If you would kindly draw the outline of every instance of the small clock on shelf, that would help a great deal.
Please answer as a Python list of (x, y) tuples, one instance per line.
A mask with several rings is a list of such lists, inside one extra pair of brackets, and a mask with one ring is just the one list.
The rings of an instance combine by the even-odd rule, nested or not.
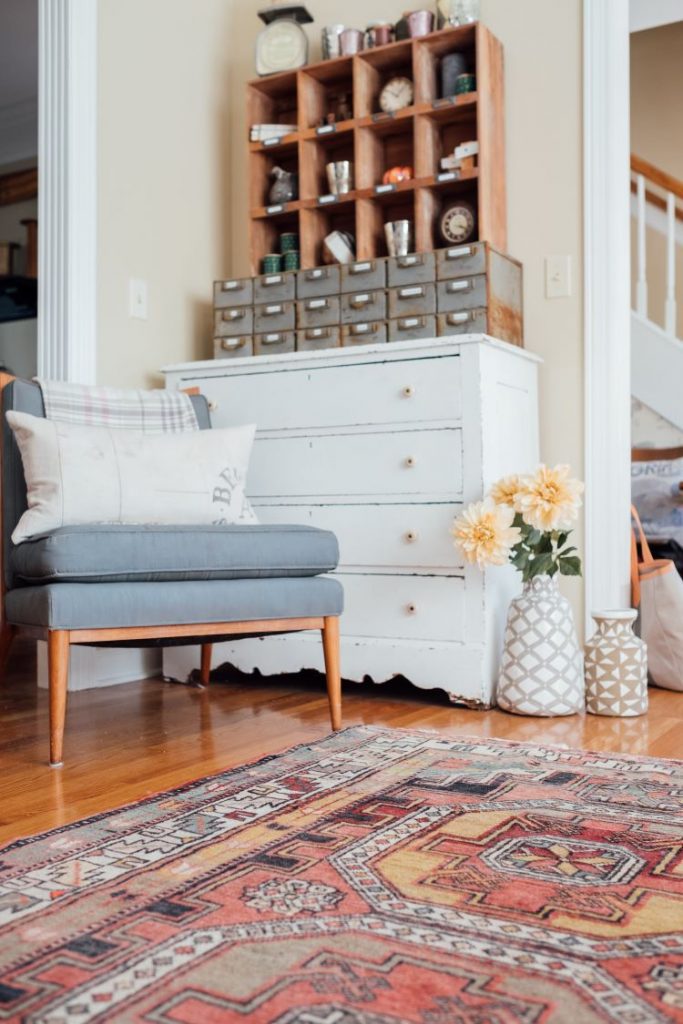
[(466, 243), (475, 237), (477, 226), (477, 218), (475, 206), (467, 200), (459, 199), (447, 203), (442, 207), (438, 220), (438, 227), (443, 242), (447, 245)]
[(414, 94), (414, 90), (412, 81), (405, 77), (397, 76), (390, 79), (381, 91), (379, 99), (379, 104), (382, 111), (386, 113), (395, 113), (412, 105)]
[(305, 66), (308, 59), (308, 39), (301, 25), (314, 20), (304, 5), (286, 3), (271, 5), (258, 11), (258, 15), (266, 26), (259, 34), (256, 41), (256, 71), (260, 77)]

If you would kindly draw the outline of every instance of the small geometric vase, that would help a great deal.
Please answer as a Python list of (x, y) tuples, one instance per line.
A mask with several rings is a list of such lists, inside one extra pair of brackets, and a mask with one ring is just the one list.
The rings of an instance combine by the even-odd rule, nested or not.
[(647, 648), (645, 643), (633, 633), (632, 627), (637, 615), (636, 610), (629, 610), (597, 612), (591, 614), (598, 628), (585, 647), (586, 708), (588, 712), (598, 715), (629, 717), (645, 714), (648, 708), (647, 671)]
[(508, 614), (503, 653), (497, 692), (497, 703), (503, 709), (517, 714), (549, 717), (574, 714), (584, 709), (584, 687), (583, 660), (576, 637), (570, 604), (560, 593), (556, 576), (540, 575), (525, 582), (522, 594), (512, 600)]

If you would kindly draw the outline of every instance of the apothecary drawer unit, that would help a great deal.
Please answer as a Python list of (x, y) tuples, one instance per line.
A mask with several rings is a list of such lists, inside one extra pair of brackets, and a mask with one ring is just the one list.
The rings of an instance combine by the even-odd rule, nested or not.
[[(359, 681), (369, 675), (377, 684), (401, 673), (419, 688), (443, 688), (452, 700), (483, 707), (492, 704), (506, 609), (519, 584), (515, 572), (507, 567), (484, 572), (464, 565), (452, 545), (448, 527), (465, 502), (476, 500), (501, 475), (532, 470), (538, 458), (537, 362), (531, 353), (485, 336), (469, 334), (453, 338), (430, 338), (262, 355), (258, 360), (234, 357), (165, 368), (168, 388), (198, 387), (211, 403), (214, 426), (256, 422), (258, 427), (247, 488), (259, 519), (265, 523), (304, 523), (334, 530), (339, 538), (341, 557), (338, 575), (346, 590), (346, 610), (342, 619), (342, 677)], [(230, 662), (245, 671), (283, 672), (322, 667), (315, 638), (303, 633), (215, 645), (214, 663)], [(164, 651), (164, 674), (183, 679), (198, 663), (198, 649), (177, 647)]]

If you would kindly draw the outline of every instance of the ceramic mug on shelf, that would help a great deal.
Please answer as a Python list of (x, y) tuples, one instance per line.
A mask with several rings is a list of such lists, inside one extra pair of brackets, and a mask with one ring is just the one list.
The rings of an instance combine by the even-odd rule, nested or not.
[(364, 33), (358, 29), (350, 28), (346, 28), (339, 34), (341, 56), (346, 56), (353, 55), (363, 50), (364, 46)]
[(368, 25), (366, 32), (366, 47), (371, 48), (385, 45), (392, 42), (393, 34), (393, 24), (386, 22), (375, 22)]

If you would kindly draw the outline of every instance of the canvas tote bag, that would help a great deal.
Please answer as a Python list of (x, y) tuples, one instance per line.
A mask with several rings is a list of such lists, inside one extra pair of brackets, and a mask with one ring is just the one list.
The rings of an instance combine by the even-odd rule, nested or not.
[[(683, 692), (683, 582), (676, 569), (674, 562), (669, 559), (654, 559), (646, 538), (636, 509), (632, 506), (632, 515), (636, 529), (632, 531), (631, 554), (632, 580), (632, 600), (634, 607), (640, 608), (641, 636), (647, 646), (649, 672), (651, 679), (657, 686)], [(641, 546), (641, 559), (638, 559), (636, 532)]]

